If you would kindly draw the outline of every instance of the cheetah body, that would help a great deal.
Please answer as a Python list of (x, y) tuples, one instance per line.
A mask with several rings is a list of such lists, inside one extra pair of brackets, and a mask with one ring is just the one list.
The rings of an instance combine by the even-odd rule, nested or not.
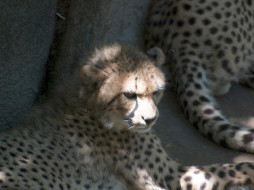
[(174, 86), (179, 96), (180, 102), (186, 116), (197, 129), (204, 135), (222, 145), (234, 149), (250, 152), (254, 152), (254, 131), (245, 127), (236, 126), (228, 121), (221, 113), (217, 107), (213, 96), (222, 95), (226, 93), (230, 88), (232, 82), (240, 82), (246, 84), (251, 87), (254, 87), (254, 64), (253, 60), (254, 46), (253, 25), (254, 23), (253, 14), (254, 5), (252, 1), (236, 0), (231, 1), (225, 0), (220, 1), (214, 0), (210, 1), (206, 0), (191, 1), (185, 0), (161, 0), (152, 2), (145, 33), (146, 47), (156, 46), (161, 48), (166, 54), (173, 80)]
[[(97, 51), (83, 68), (77, 78), (59, 90), (60, 94), (41, 107), (34, 110), (24, 123), (15, 129), (0, 134), (0, 189), (38, 190), (49, 189), (69, 189), (73, 190), (102, 189), (143, 189), (150, 190), (171, 189), (175, 190), (186, 189), (222, 189), (236, 185), (249, 185), (254, 184), (254, 164), (250, 163), (215, 165), (200, 167), (190, 166), (192, 167), (183, 166), (167, 156), (156, 135), (149, 131), (158, 116), (157, 104), (161, 98), (164, 85), (164, 77), (158, 67), (164, 59), (162, 52), (156, 48), (149, 51), (150, 57), (134, 49), (115, 45)], [(120, 75), (123, 80), (115, 80)]]
[[(108, 170), (106, 165), (98, 162), (102, 157), (96, 155), (94, 151), (91, 151), (89, 146), (84, 144), (84, 147), (79, 147), (79, 151), (75, 146), (75, 142), (71, 141), (69, 137), (64, 134), (68, 131), (58, 130), (53, 128), (47, 129), (30, 129), (25, 132), (23, 128), (19, 130), (15, 130), (10, 134), (2, 135), (3, 143), (1, 146), (1, 158), (4, 159), (0, 161), (1, 171), (0, 180), (2, 189), (78, 189), (106, 189), (110, 187), (113, 189), (123, 189), (121, 182), (114, 177)], [(82, 121), (90, 122), (92, 119), (83, 117)], [(4, 144), (10, 145), (7, 150)], [(54, 121), (49, 121), (48, 124), (53, 124)], [(29, 138), (29, 142), (23, 140)], [(80, 116), (74, 118), (78, 120)], [(13, 144), (15, 141), (15, 147)], [(74, 121), (71, 120), (70, 123)]]

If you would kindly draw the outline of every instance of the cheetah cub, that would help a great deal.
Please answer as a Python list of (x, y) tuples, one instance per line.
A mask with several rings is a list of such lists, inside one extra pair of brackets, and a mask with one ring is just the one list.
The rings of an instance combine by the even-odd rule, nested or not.
[(96, 190), (100, 189), (127, 190), (194, 190), (198, 189), (207, 190), (219, 190), (238, 185), (254, 185), (254, 164), (248, 163), (216, 165), (201, 167), (190, 166), (192, 167), (183, 166), (167, 156), (158, 138), (150, 130), (158, 117), (157, 105), (161, 98), (165, 87), (165, 78), (159, 67), (164, 63), (164, 56), (161, 50), (157, 48), (148, 51), (147, 55), (133, 48), (116, 45), (111, 45), (96, 51), (80, 70), (80, 74), (72, 81), (60, 88), (59, 93), (43, 106), (34, 110), (22, 126), (0, 134), (0, 189), (21, 190), (47, 190), (51, 189), (58, 190)]
[(222, 95), (228, 92), (232, 82), (240, 82), (254, 88), (254, 38), (253, 34), (254, 18), (254, 3), (250, 0), (153, 0), (151, 6), (145, 31), (146, 48), (158, 46), (166, 53), (172, 76), (172, 81), (179, 98), (181, 106), (186, 116), (197, 130), (203, 135), (217, 143), (232, 149), (254, 153), (254, 129), (249, 128), (233, 124), (225, 118), (218, 108), (215, 102), (214, 96)]

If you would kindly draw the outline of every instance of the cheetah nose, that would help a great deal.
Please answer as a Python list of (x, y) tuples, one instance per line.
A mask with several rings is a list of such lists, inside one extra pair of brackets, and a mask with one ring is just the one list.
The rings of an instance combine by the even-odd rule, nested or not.
[(152, 117), (154, 118), (149, 118), (147, 119), (143, 118), (144, 122), (145, 120), (146, 125), (149, 125), (155, 121), (156, 117)]

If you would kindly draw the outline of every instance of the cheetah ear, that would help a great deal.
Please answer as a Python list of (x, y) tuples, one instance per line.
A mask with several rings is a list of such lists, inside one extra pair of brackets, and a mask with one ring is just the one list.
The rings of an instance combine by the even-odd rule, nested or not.
[(160, 48), (156, 47), (152, 48), (147, 51), (147, 55), (152, 59), (155, 61), (155, 65), (160, 67), (161, 66), (165, 63), (165, 56), (163, 52)]
[(103, 68), (102, 68), (97, 65), (84, 65), (81, 69), (80, 73), (80, 77), (82, 81), (82, 83), (86, 84), (91, 83), (89, 84), (93, 83), (97, 83), (102, 81), (106, 78), (106, 74), (107, 74), (104, 70), (103, 72)]

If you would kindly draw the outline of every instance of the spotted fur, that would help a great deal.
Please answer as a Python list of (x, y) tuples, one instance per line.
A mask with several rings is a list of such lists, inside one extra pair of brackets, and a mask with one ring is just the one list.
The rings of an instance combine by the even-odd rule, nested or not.
[(152, 1), (145, 33), (146, 47), (150, 48), (154, 46), (160, 47), (166, 54), (172, 75), (173, 83), (180, 100), (180, 103), (186, 116), (199, 132), (215, 142), (232, 149), (254, 153), (254, 129), (236, 125), (226, 119), (215, 104), (214, 96), (225, 94), (229, 89), (232, 82), (240, 82), (254, 88), (254, 64), (253, 60), (254, 46), (253, 26), (254, 22), (254, 3), (250, 0), (157, 0)]
[[(123, 189), (136, 190), (160, 190), (164, 189), (173, 190), (195, 190), (199, 189), (206, 190), (219, 190), (238, 185), (254, 185), (254, 164), (250, 163), (229, 164), (200, 167), (193, 166), (189, 167), (183, 166), (167, 156), (155, 134), (148, 130), (154, 123), (158, 114), (156, 106), (162, 95), (162, 88), (165, 84), (164, 76), (158, 67), (164, 59), (162, 52), (156, 48), (148, 52), (149, 57), (135, 49), (114, 45), (97, 51), (83, 68), (77, 78), (60, 89), (60, 93), (45, 105), (34, 110), (22, 126), (0, 134), (0, 189), (17, 190), (47, 190), (51, 189), (58, 190), (89, 190), (110, 189), (119, 190)], [(135, 121), (125, 123), (125, 118), (131, 114)], [(136, 103), (146, 104), (147, 109), (137, 108)], [(148, 116), (152, 116), (153, 121), (146, 121)], [(143, 119), (146, 124), (141, 124), (138, 118)]]

